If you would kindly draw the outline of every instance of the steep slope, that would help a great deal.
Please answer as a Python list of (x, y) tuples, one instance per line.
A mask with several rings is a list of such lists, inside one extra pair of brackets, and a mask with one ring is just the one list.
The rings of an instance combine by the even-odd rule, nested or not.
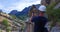
[[(30, 6), (25, 8), (20, 12), (18, 12), (14, 10), (13, 10), (8, 14), (16, 15), (17, 16), (28, 15), (28, 12), (31, 10), (29, 9), (33, 6)], [(35, 5), (37, 9), (39, 8), (40, 4), (36, 4), (38, 5)], [(15, 12), (14, 13), (14, 11), (15, 11)]]

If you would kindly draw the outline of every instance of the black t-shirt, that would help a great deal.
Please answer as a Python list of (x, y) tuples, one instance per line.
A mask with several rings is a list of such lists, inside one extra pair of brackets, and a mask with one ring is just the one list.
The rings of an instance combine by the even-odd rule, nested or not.
[(33, 17), (31, 21), (34, 22), (35, 26), (34, 24), (34, 29), (37, 30), (43, 29), (45, 25), (47, 22), (47, 18), (40, 16), (35, 16), (37, 17)]

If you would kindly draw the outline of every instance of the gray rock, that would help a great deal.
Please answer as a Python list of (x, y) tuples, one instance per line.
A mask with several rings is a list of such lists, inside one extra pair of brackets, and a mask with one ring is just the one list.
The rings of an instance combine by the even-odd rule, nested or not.
[(60, 27), (53, 27), (51, 31), (52, 32), (60, 32)]
[(60, 3), (58, 3), (54, 8), (54, 9), (59, 8), (60, 8)]

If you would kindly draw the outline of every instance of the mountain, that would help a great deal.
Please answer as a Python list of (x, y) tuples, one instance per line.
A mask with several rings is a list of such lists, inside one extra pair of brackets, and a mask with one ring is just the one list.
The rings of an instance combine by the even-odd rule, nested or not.
[[(29, 14), (27, 13), (31, 10), (29, 9), (33, 6), (31, 6), (24, 8), (21, 12), (17, 12), (16, 15), (16, 16), (27, 15)], [(36, 4), (38, 5), (35, 5), (37, 9), (39, 8), (40, 4)]]
[(1, 12), (2, 12), (1, 8), (0, 11)]
[(19, 16), (23, 15), (27, 15), (31, 7), (30, 6), (25, 8), (20, 12), (17, 12), (16, 15), (17, 16), (21, 15)]
[(8, 14), (13, 15), (15, 15), (18, 11), (17, 10), (13, 10)]
[[(20, 17), (21, 18), (22, 17), (23, 18), (28, 16), (28, 12), (29, 12), (32, 6), (30, 6), (25, 8), (20, 12), (16, 11), (18, 10), (13, 10), (8, 14), (11, 14), (17, 16), (19, 18)], [(40, 4), (36, 4), (38, 5), (35, 5), (37, 9), (39, 8)]]

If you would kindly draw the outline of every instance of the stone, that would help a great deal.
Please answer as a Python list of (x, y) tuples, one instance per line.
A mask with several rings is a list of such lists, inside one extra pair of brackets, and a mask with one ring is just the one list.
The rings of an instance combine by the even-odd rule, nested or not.
[(52, 32), (60, 32), (60, 27), (53, 27), (51, 31)]

